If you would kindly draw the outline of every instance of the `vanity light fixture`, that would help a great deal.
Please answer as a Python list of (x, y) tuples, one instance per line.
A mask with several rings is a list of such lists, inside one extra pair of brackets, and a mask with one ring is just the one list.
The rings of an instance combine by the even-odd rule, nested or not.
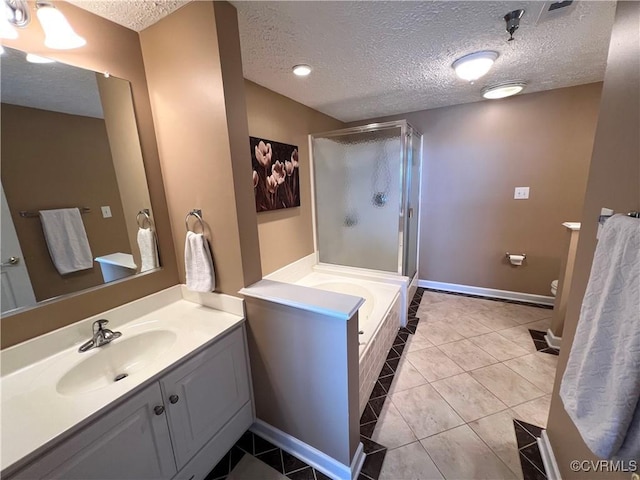
[(4, 0), (2, 4), (2, 11), (0, 15), (0, 37), (7, 39), (15, 39), (18, 37), (18, 33), (15, 27), (21, 28), (26, 26), (30, 21), (30, 17), (28, 5), (25, 0)]
[(31, 63), (38, 64), (42, 64), (55, 63), (55, 60), (37, 55), (29, 53), (26, 56), (26, 60)]
[(482, 77), (488, 72), (499, 55), (496, 51), (481, 51), (469, 54), (462, 57), (453, 62), (452, 66), (459, 78), (472, 82)]
[(484, 88), (482, 92), (482, 96), (486, 99), (499, 99), (504, 98), (515, 95), (521, 92), (526, 87), (526, 82), (509, 82)]
[(310, 65), (304, 64), (298, 64), (300, 65), (296, 65), (292, 68), (293, 72), (296, 76), (303, 76), (301, 77), (307, 76), (311, 73), (312, 69)]
[(86, 45), (86, 40), (75, 32), (63, 14), (56, 8), (51, 3), (38, 1), (36, 4), (37, 11), (36, 12), (38, 18), (45, 33), (45, 46), (52, 49), (58, 49), (62, 50), (78, 48)]

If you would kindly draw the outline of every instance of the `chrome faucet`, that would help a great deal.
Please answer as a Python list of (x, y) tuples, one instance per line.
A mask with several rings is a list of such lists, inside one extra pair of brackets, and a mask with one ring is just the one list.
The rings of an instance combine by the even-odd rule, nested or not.
[(101, 346), (105, 345), (118, 338), (122, 335), (121, 332), (114, 332), (110, 329), (104, 328), (107, 323), (108, 325), (108, 320), (104, 319), (101, 319), (94, 322), (92, 327), (93, 333), (93, 337), (89, 340), (80, 346), (78, 351), (82, 353)]

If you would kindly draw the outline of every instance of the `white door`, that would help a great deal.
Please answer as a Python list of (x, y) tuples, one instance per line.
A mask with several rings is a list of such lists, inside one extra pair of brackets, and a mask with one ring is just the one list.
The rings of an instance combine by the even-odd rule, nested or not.
[(10, 213), (3, 187), (0, 186), (1, 190), (0, 233), (1, 233), (0, 244), (1, 280), (1, 301), (0, 305), (2, 313), (17, 308), (34, 305), (36, 301), (16, 232)]

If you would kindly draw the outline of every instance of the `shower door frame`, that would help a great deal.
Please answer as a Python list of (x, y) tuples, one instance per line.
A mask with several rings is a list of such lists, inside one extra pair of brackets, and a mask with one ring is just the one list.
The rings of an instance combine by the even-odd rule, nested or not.
[[(359, 267), (347, 267), (376, 272), (383, 272), (389, 274), (403, 276), (404, 262), (404, 250), (409, 244), (405, 245), (405, 216), (408, 211), (409, 194), (404, 187), (410, 180), (410, 171), (408, 164), (407, 147), (411, 144), (407, 142), (411, 135), (416, 134), (421, 138), (421, 146), (423, 135), (405, 120), (374, 123), (361, 126), (310, 134), (308, 136), (310, 179), (312, 206), (312, 217), (314, 252), (316, 256), (316, 262), (320, 264), (319, 258), (317, 216), (316, 209), (315, 172), (313, 154), (313, 140), (318, 137), (325, 138), (337, 137), (361, 133), (368, 133), (387, 129), (400, 128), (401, 145), (400, 152), (400, 184), (401, 200), (398, 215), (398, 259), (396, 272), (376, 270)], [(418, 204), (421, 204), (421, 180), (419, 183)], [(422, 168), (422, 150), (421, 148), (419, 172)], [(416, 255), (419, 259), (419, 242), (418, 240)], [(420, 218), (418, 218), (418, 239), (419, 241)], [(327, 265), (336, 266), (336, 264), (321, 263)], [(415, 276), (418, 272), (418, 267)], [(406, 222), (408, 223), (408, 216)]]

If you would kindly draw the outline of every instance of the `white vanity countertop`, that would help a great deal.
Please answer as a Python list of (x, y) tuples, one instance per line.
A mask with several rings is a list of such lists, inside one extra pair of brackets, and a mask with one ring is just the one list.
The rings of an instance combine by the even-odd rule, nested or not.
[[(166, 369), (203, 346), (238, 326), (245, 320), (242, 316), (220, 311), (181, 298), (121, 325), (116, 319), (106, 327), (122, 332), (122, 337), (105, 346), (82, 353), (77, 352), (80, 343), (16, 370), (9, 372), (0, 379), (2, 419), (1, 440), (1, 470), (6, 474), (5, 469), (24, 459), (62, 434), (86, 423), (103, 409), (142, 385), (151, 383)], [(76, 365), (134, 336), (158, 330), (173, 332), (176, 339), (168, 348), (140, 367), (134, 367), (128, 377), (93, 390), (64, 395), (58, 392), (57, 386), (60, 379)], [(91, 318), (78, 323), (86, 323), (87, 334), (85, 340), (91, 337)], [(28, 348), (29, 342), (11, 348)], [(173, 334), (166, 333), (170, 338), (174, 338)]]

